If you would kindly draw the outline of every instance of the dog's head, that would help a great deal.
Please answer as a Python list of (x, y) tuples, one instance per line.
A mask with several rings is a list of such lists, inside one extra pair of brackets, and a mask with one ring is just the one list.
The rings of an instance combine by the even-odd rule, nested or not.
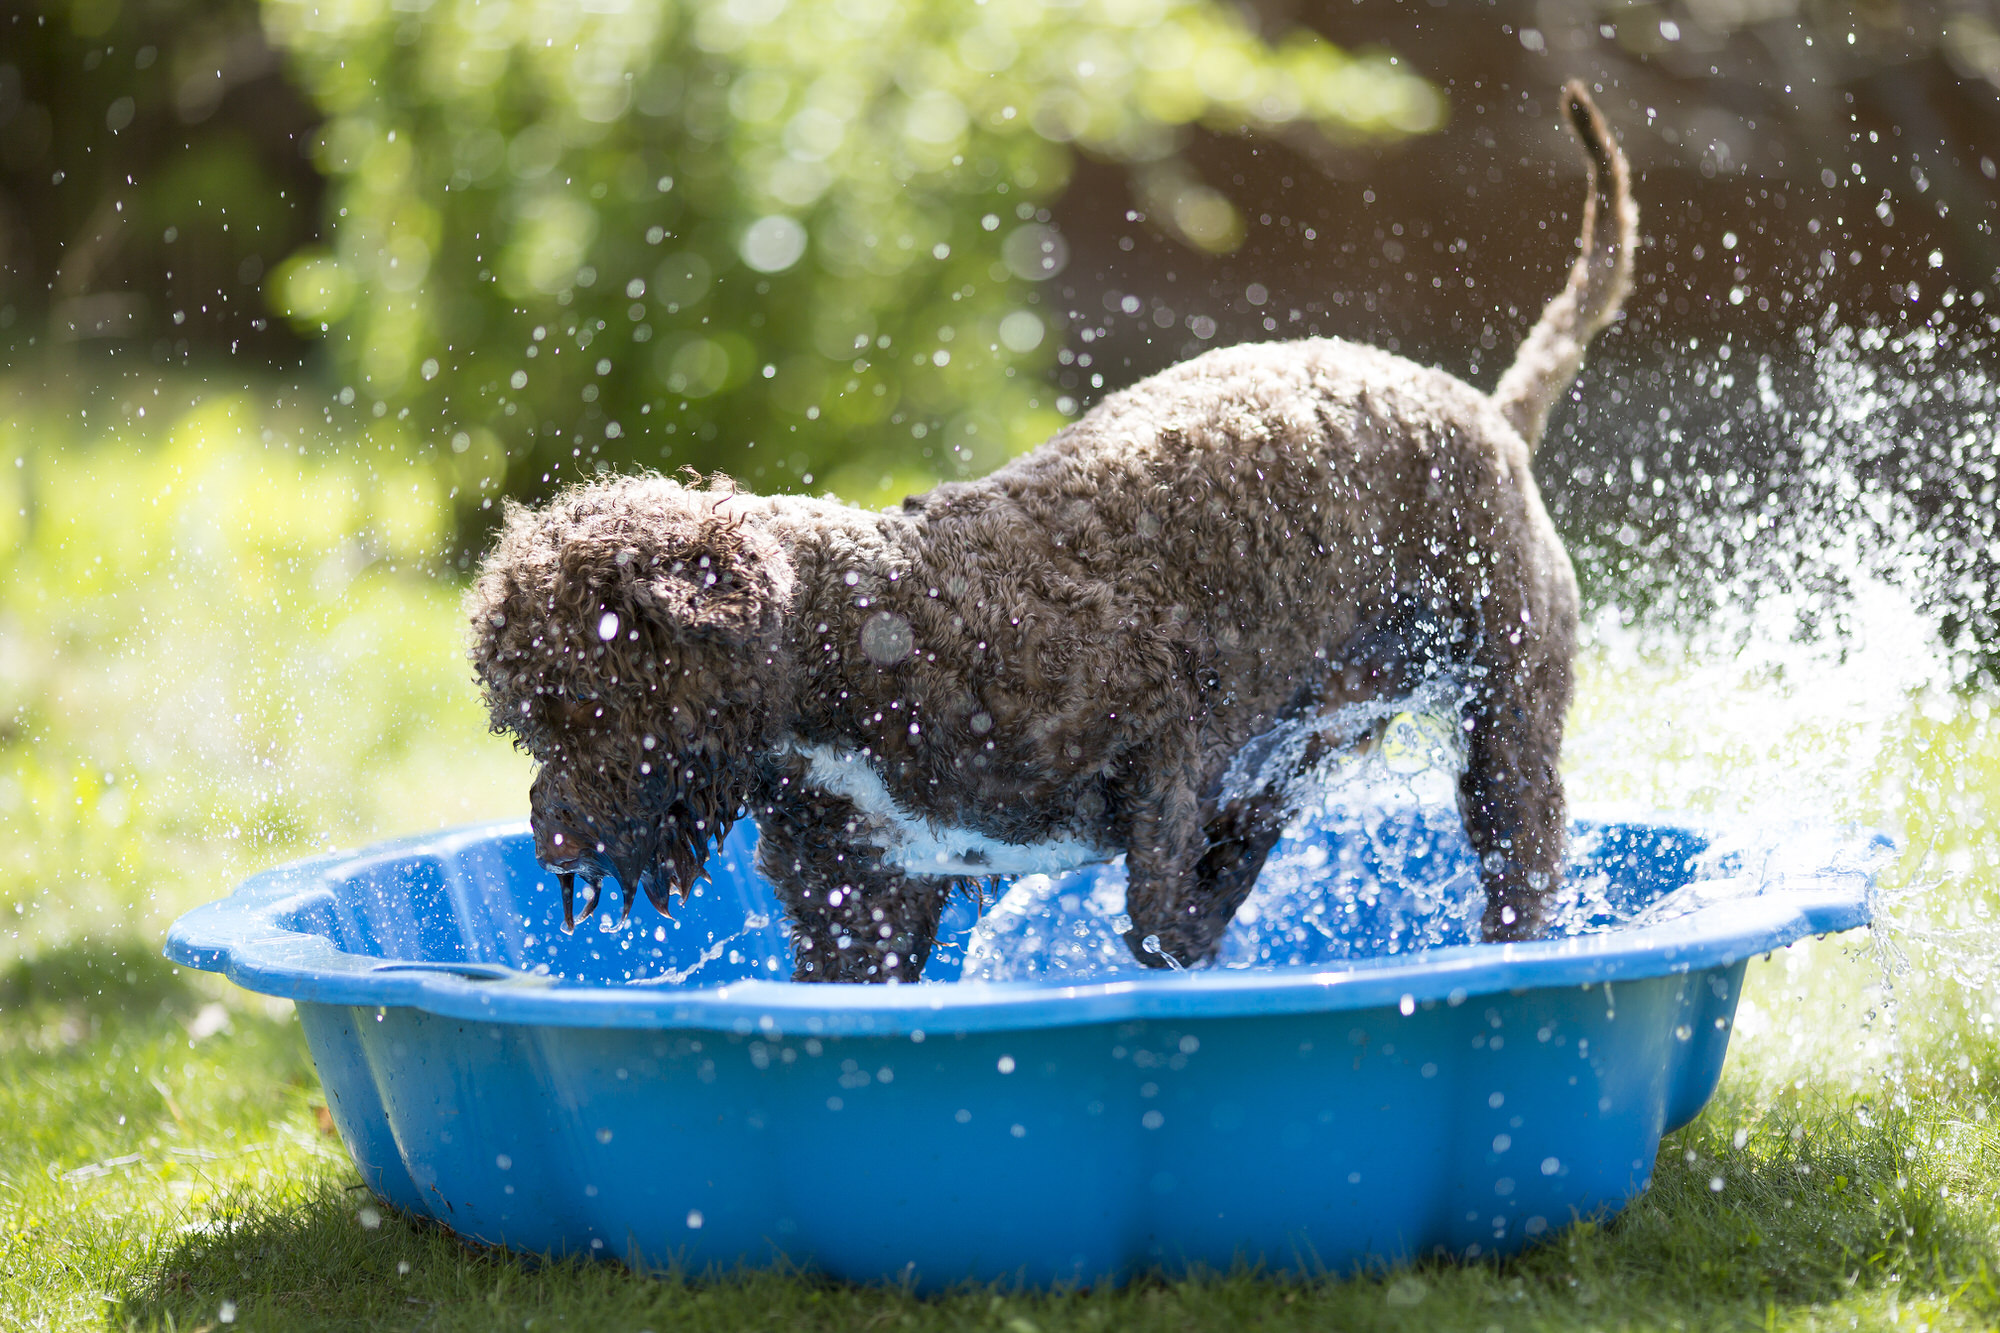
[(495, 732), (509, 733), (540, 765), (530, 793), (537, 858), (562, 878), (567, 923), (574, 876), (591, 886), (585, 914), (594, 909), (603, 877), (619, 879), (627, 912), (639, 888), (665, 911), (670, 891), (689, 892), (711, 848), (742, 810), (754, 757), (776, 739), (770, 734), (790, 680), (790, 663), (779, 647), (793, 573), (782, 547), (750, 517), (734, 490), (688, 486), (653, 475), (576, 486), (539, 511), (512, 505), (469, 598), (473, 660)]

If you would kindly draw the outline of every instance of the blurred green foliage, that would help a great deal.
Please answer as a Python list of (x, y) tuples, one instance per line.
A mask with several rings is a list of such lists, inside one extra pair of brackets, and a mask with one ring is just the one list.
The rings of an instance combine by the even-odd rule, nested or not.
[(1047, 213), (1081, 152), (1129, 165), (1154, 222), (1198, 249), (1228, 251), (1244, 233), (1234, 207), (1176, 157), (1191, 128), (1250, 133), (1311, 129), (1347, 141), (1387, 141), (1438, 127), (1445, 109), (1438, 91), (1385, 54), (1353, 57), (1303, 30), (1269, 43), (1234, 9), (1209, 0), (1083, 0), (913, 4), (853, 0), (265, 0), (266, 25), (327, 117), (314, 159), (332, 182), (329, 246), (295, 255), (274, 277), (271, 296), (302, 330), (325, 333), (360, 399), (411, 410), (409, 429), (475, 463), (483, 494), (540, 491), (604, 463), (725, 468), (760, 489), (805, 485), (872, 500), (987, 467), (1043, 436), (1071, 410), (1041, 380), (1062, 312), (1042, 294), (1068, 254)]
[(121, 377), (97, 390), (16, 376), (0, 379), (0, 875), (0, 963), (56, 942), (136, 933), (156, 940), (174, 915), (262, 867), (324, 848), (524, 809), (528, 767), (486, 728), (462, 653), (457, 590), (436, 579), (434, 554), (451, 532), (450, 475), (399, 461), (368, 432), (336, 432), (298, 395), (214, 389), (181, 372)]
[(259, 291), (269, 267), (318, 234), (321, 180), (300, 151), (318, 117), (284, 75), (278, 55), (264, 39), (256, 0), (29, 0), (0, 5), (0, 351), (18, 364), (27, 347), (100, 347), (161, 362), (224, 348), (252, 361), (296, 366), (306, 345), (269, 311)]

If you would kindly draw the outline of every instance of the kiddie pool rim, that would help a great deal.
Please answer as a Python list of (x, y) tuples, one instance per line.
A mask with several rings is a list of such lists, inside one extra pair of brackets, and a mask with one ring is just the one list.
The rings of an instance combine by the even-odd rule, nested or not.
[(525, 820), (468, 826), (300, 861), (251, 877), (225, 898), (191, 909), (170, 927), (163, 952), (173, 963), (221, 974), (246, 989), (303, 1003), (414, 1008), (449, 1018), (568, 1027), (705, 1030), (774, 1035), (940, 1035), (1152, 1019), (1184, 1019), (1338, 1011), (1443, 1001), (1536, 987), (1584, 987), (1725, 965), (1796, 941), (1867, 925), (1872, 916), (1874, 868), (1894, 846), (1887, 837), (1859, 835), (1876, 853), (1867, 867), (1788, 876), (1780, 889), (1710, 905), (1663, 924), (1530, 943), (1449, 947), (1313, 972), (1202, 971), (1066, 986), (1037, 982), (889, 986), (748, 981), (701, 989), (553, 985), (541, 977), (488, 963), (420, 965), (340, 951), (324, 936), (289, 929), (279, 922), (330, 890), (328, 875), (421, 854), (446, 857), (463, 844), (526, 832)]

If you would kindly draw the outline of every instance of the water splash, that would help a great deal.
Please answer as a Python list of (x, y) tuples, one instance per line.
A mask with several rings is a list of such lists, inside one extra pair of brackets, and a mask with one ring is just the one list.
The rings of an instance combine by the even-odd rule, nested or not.
[(762, 953), (753, 946), (762, 943), (761, 936), (772, 923), (770, 918), (761, 914), (752, 914), (746, 918), (744, 930), (714, 940), (698, 952), (694, 961), (682, 968), (667, 967), (658, 972), (627, 976), (624, 984), (632, 986), (680, 986), (695, 978), (704, 968), (729, 954), (732, 945), (743, 945), (748, 952)]
[[(1689, 361), (1668, 368), (1661, 423), (1609, 430), (1598, 479), (1631, 469), (1634, 490), (1593, 516), (1574, 503), (1567, 527), (1596, 530), (1604, 545), (1578, 562), (1601, 575), (1622, 560), (1631, 570), (1589, 621), (1564, 765), (1575, 797), (1699, 812), (1751, 828), (1776, 830), (1804, 818), (1886, 830), (1904, 849), (1881, 879), (1877, 928), (1865, 942), (1796, 946), (1771, 969), (1755, 970), (1738, 1028), (1760, 1060), (1804, 1077), (1903, 1078), (1913, 1040), (1926, 1051), (1919, 1063), (1967, 1068), (1966, 1033), (1992, 1033), (2000, 938), (1991, 927), (2000, 886), (2000, 732), (1992, 724), (2000, 555), (1994, 500), (2000, 384), (1991, 370), (1993, 329), (1949, 331), (1940, 311), (1926, 324), (1848, 330), (1829, 320), (1800, 336), (1801, 356), (1734, 357), (1741, 382), (1723, 409), (1703, 409), (1688, 389)], [(1728, 363), (1711, 347), (1710, 373)]]
[[(1989, 813), (2000, 804), (2000, 738), (1980, 653), (1992, 655), (2000, 539), (1993, 530), (2000, 380), (1987, 370), (1987, 335), (1922, 328), (1851, 330), (1829, 323), (1802, 340), (1803, 355), (1748, 356), (1715, 348), (1668, 369), (1665, 400), (1727, 401), (1724, 409), (1676, 414), (1666, 430), (1632, 411), (1608, 447), (1628, 454), (1601, 464), (1647, 478), (1612, 515), (1571, 515), (1568, 525), (1606, 533), (1604, 548), (1574, 542), (1597, 591), (1585, 628), (1564, 766), (1574, 809), (1683, 812), (1722, 831), (1695, 881), (1641, 912), (1619, 917), (1602, 877), (1571, 872), (1558, 916), (1561, 931), (1646, 923), (1734, 897), (1775, 891), (1823, 857), (1880, 863), (1882, 846), (1853, 831), (1884, 830), (1905, 848), (1881, 876), (1881, 925), (1868, 942), (1800, 948), (1782, 960), (1744, 1010), (1796, 1058), (1858, 1068), (1886, 1058), (1898, 997), (1941, 996), (1986, 1031), (2000, 1022), (1982, 996), (2000, 992), (2000, 836)], [(1287, 834), (1225, 940), (1216, 967), (1257, 966), (1313, 937), (1324, 960), (1417, 950), (1472, 939), (1478, 919), (1478, 886), (1440, 763), (1406, 774), (1369, 757), (1328, 767), (1325, 795)], [(1125, 976), (1141, 972), (1109, 923), (1122, 909), (1122, 871), (1095, 882), (1035, 877), (1018, 881), (979, 928), (967, 961), (968, 978)], [(1282, 735), (1238, 763), (1237, 785), (1255, 785), (1300, 739)], [(1724, 399), (1690, 391), (1727, 366), (1735, 376)], [(1382, 873), (1357, 878), (1350, 859), (1361, 855)], [(1587, 836), (1572, 852), (1580, 862), (1593, 855)]]
[[(1286, 832), (1207, 967), (1231, 970), (1323, 969), (1479, 942), (1484, 901), (1475, 857), (1452, 805), (1389, 789), (1376, 797), (1349, 789), (1341, 803), (1324, 803)], [(1570, 937), (1656, 925), (1720, 905), (1822, 886), (1828, 876), (1872, 877), (1891, 848), (1888, 842), (1809, 822), (1690, 828), (1608, 819), (1580, 823), (1551, 915), (1551, 936)], [(1092, 982), (1147, 975), (1123, 939), (1125, 876), (1122, 868), (1025, 878), (1014, 885), (975, 929), (965, 965), (966, 980)], [(1142, 944), (1157, 953), (1157, 936)]]
[(1141, 942), (1145, 951), (1160, 958), (1168, 970), (1175, 972), (1186, 971), (1185, 966), (1164, 949), (1157, 934), (1148, 934)]

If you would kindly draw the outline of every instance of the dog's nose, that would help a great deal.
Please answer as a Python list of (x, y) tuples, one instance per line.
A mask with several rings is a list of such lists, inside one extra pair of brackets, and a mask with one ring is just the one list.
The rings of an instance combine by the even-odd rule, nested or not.
[(589, 857), (590, 840), (578, 835), (568, 823), (550, 811), (542, 801), (531, 801), (530, 827), (538, 861), (551, 870), (579, 870)]
[(582, 856), (579, 842), (561, 832), (555, 832), (545, 840), (537, 838), (537, 858), (552, 868), (574, 868), (581, 864)]
[(581, 842), (561, 832), (546, 835), (540, 830), (536, 830), (535, 851), (537, 862), (550, 871), (574, 873), (584, 867), (585, 859)]

